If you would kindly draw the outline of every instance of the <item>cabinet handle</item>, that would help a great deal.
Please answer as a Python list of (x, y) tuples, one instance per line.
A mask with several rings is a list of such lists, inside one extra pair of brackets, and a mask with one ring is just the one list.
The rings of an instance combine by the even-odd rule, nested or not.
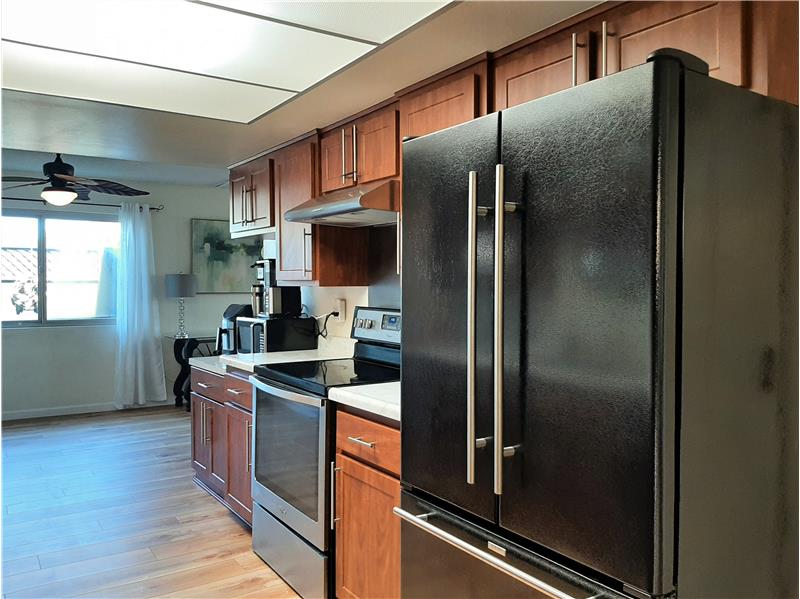
[(246, 392), (230, 388), (226, 388), (226, 390), (227, 392), (237, 396), (240, 395), (245, 394)]
[(353, 169), (352, 174), (353, 184), (357, 183), (358, 178), (357, 169), (357, 128), (355, 124), (352, 127), (352, 136), (353, 158)]
[(376, 444), (375, 442), (370, 442), (363, 440), (360, 436), (356, 437), (348, 436), (347, 439), (352, 442), (369, 448), (374, 448)]
[(335, 506), (336, 508), (335, 499), (336, 494), (335, 475), (336, 471), (341, 470), (335, 466), (335, 461), (331, 461), (330, 466), (330, 529), (332, 532), (335, 528), (335, 523), (340, 519), (335, 517)]
[(200, 406), (201, 410), (200, 417), (200, 432), (202, 444), (205, 445), (206, 443), (206, 407), (207, 407), (205, 403), (201, 403)]
[(245, 201), (246, 185), (242, 185), (240, 202), (241, 216), (241, 224), (244, 225), (246, 224)]
[(346, 181), (346, 164), (345, 155), (346, 151), (345, 130), (343, 127), (341, 130), (341, 181), (343, 185)]
[(401, 215), (399, 210), (396, 217), (396, 274), (399, 275), (401, 274), (401, 262), (402, 258), (401, 251), (401, 243), (402, 239), (401, 234)]
[(208, 426), (208, 411), (212, 411), (212, 419), (213, 417), (213, 409), (206, 404), (206, 413), (205, 430), (205, 434), (204, 443), (208, 443), (212, 442), (212, 436)]
[(571, 83), (573, 87), (577, 85), (577, 46), (578, 48), (577, 39), (577, 33), (572, 33), (572, 59), (571, 68), (572, 70)]
[(608, 36), (607, 25), (607, 21), (604, 20), (602, 23), (602, 30), (601, 53), (601, 76), (603, 77), (607, 76), (607, 40)]
[(304, 230), (303, 245), (303, 269), (304, 273), (312, 272), (313, 268), (307, 268), (307, 253), (306, 249), (307, 243), (307, 238), (312, 238), (312, 232)]
[(256, 220), (255, 215), (255, 206), (256, 208), (255, 199), (256, 187), (255, 182), (251, 181), (252, 185), (248, 191), (249, 199), (250, 216), (249, 223), (255, 223)]
[(247, 471), (248, 473), (252, 472), (252, 422), (248, 422), (247, 425)]
[(204, 389), (208, 389), (212, 387), (211, 385), (206, 384), (202, 382), (196, 382), (197, 386), (202, 388)]

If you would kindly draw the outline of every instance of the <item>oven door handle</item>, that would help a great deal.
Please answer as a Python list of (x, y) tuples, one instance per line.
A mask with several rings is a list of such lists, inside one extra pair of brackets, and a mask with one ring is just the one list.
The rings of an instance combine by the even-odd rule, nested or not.
[(253, 386), (254, 390), (259, 390), (279, 398), (295, 402), (320, 408), (325, 405), (325, 399), (309, 394), (298, 393), (269, 384), (259, 377), (253, 375), (249, 377), (249, 381)]

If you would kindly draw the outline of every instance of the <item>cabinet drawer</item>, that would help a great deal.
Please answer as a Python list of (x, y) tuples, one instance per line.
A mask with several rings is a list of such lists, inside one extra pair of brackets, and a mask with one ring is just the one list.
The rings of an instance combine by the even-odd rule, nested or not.
[(337, 449), (343, 453), (348, 454), (400, 476), (400, 431), (344, 412), (337, 412)]
[(223, 394), (225, 398), (224, 401), (236, 404), (249, 411), (252, 411), (252, 387), (249, 382), (231, 374), (226, 374), (224, 378), (224, 385)]
[(224, 393), (224, 377), (196, 368), (191, 368), (191, 390), (196, 393), (224, 404), (227, 399)]

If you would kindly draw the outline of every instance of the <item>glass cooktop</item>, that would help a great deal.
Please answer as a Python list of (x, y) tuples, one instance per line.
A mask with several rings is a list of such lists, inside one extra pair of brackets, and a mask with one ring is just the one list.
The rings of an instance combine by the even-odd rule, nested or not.
[(255, 366), (255, 374), (263, 378), (272, 380), (322, 396), (326, 396), (330, 388), (343, 386), (392, 382), (400, 380), (400, 371), (398, 367), (356, 358), (272, 364)]

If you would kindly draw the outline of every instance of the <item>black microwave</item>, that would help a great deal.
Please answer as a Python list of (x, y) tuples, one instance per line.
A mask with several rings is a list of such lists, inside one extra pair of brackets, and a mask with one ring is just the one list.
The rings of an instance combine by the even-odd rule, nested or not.
[(316, 322), (314, 318), (308, 317), (291, 317), (257, 318), (241, 317), (236, 319), (238, 353), (260, 353), (282, 351), (291, 351), (316, 349), (318, 335)]

